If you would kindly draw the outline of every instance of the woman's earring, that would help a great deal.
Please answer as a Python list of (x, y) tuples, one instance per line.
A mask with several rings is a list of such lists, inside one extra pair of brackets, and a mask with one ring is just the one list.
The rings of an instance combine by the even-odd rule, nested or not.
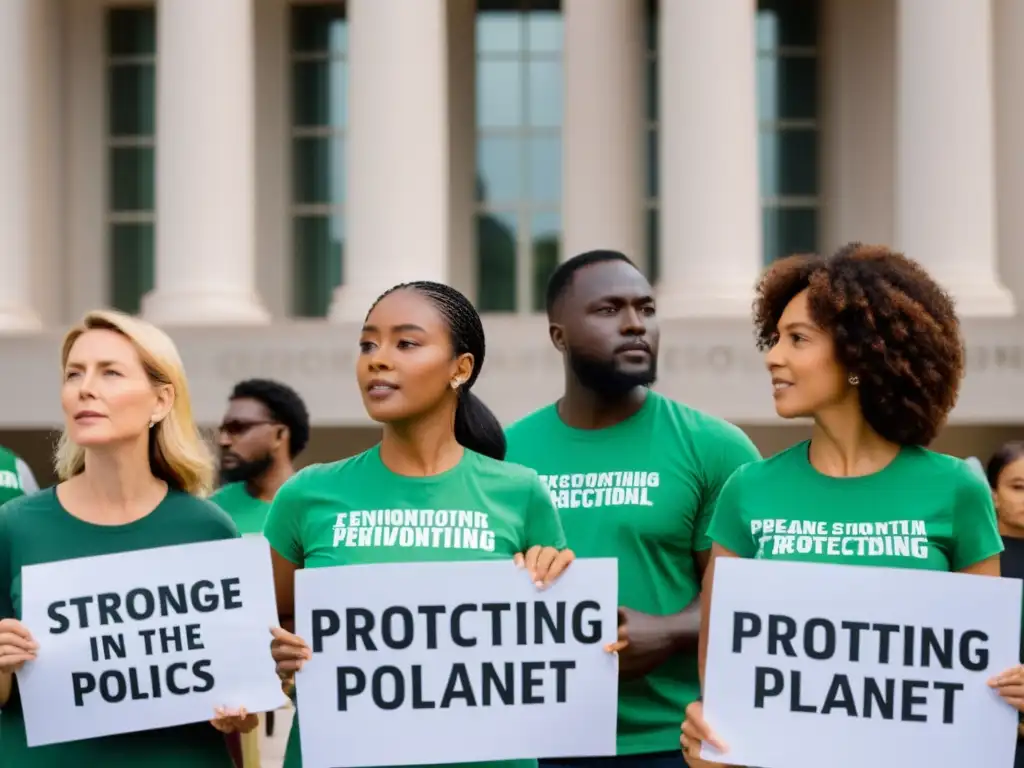
[(462, 382), (460, 380), (456, 379), (451, 381), (451, 387), (452, 389), (457, 391), (459, 387), (460, 387)]
[(852, 386), (859, 386), (859, 377), (855, 375), (851, 375), (848, 379), (848, 383)]

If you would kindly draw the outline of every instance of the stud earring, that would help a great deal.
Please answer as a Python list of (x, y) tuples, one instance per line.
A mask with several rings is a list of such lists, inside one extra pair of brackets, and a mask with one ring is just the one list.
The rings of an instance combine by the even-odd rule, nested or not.
[(451, 382), (451, 388), (454, 390), (458, 390), (462, 383), (460, 380), (456, 379)]
[(859, 386), (859, 377), (855, 375), (851, 375), (848, 379), (848, 383), (852, 386)]

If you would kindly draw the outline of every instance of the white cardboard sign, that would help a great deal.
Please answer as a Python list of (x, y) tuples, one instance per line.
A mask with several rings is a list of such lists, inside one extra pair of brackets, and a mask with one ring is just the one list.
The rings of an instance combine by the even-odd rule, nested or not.
[(540, 592), (511, 561), (346, 566), (300, 570), (296, 576), (296, 630), (314, 652), (297, 676), (297, 698), (301, 712), (301, 742), (304, 768), (454, 763), (544, 757), (615, 755), (618, 683), (617, 658), (603, 649), (617, 638), (618, 563), (613, 559), (576, 560), (554, 585)]
[(961, 768), (966, 765), (1012, 768), (1016, 743), (1018, 714), (985, 684), (991, 677), (1018, 663), (1021, 623), (1021, 583), (1017, 580), (920, 570), (814, 564), (731, 558), (716, 559), (705, 680), (704, 710), (707, 721), (729, 748), (724, 756), (705, 742), (701, 755), (706, 760), (765, 768), (906, 768), (910, 766)]
[(22, 569), (22, 621), (39, 645), (38, 656), (17, 674), (29, 747), (187, 724), (212, 719), (216, 707), (246, 708), (251, 712), (271, 711), (286, 702), (270, 651), (270, 628), (277, 620), (269, 547), (265, 539), (249, 537), (136, 551), (29, 566)]

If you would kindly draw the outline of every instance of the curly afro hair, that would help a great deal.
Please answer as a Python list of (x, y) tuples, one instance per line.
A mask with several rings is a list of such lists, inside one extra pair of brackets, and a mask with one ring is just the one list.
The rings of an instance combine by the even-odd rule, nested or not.
[(926, 446), (935, 438), (955, 404), (964, 372), (964, 349), (959, 321), (951, 298), (917, 262), (883, 247), (850, 243), (828, 258), (802, 254), (778, 260), (767, 270), (758, 286), (754, 309), (757, 346), (763, 352), (776, 343), (778, 322), (790, 301), (806, 289), (811, 318), (833, 337), (837, 360), (851, 376), (857, 376), (860, 404), (866, 422), (883, 438), (897, 444)]

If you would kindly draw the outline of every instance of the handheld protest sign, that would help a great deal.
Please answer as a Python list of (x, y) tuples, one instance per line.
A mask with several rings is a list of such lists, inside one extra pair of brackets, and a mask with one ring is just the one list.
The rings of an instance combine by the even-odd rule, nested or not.
[(268, 711), (285, 703), (270, 652), (269, 627), (278, 623), (268, 543), (262, 538), (244, 538), (158, 548), (28, 566), (22, 569), (23, 622), (39, 644), (38, 656), (17, 674), (29, 747), (194, 723), (212, 719), (216, 707), (245, 708), (252, 712)]
[(716, 560), (704, 688), (704, 717), (730, 750), (724, 755), (705, 742), (700, 757), (713, 761), (770, 768), (864, 768), (905, 768), (909, 765), (949, 768), (1011, 765), (1016, 745), (1018, 713), (986, 685), (989, 678), (1018, 663), (1022, 592), (1021, 581), (924, 570), (720, 558)]
[[(308, 641), (313, 655), (296, 676), (297, 694), (302, 707), (300, 734), (304, 768), (325, 768), (471, 762), (528, 758), (615, 755), (618, 685), (617, 657), (603, 649), (617, 638), (618, 574), (615, 559), (580, 559), (550, 587), (540, 591), (512, 561), (388, 564), (305, 569), (296, 573), (296, 632)], [(401, 734), (401, 738), (381, 738), (381, 734)]]

